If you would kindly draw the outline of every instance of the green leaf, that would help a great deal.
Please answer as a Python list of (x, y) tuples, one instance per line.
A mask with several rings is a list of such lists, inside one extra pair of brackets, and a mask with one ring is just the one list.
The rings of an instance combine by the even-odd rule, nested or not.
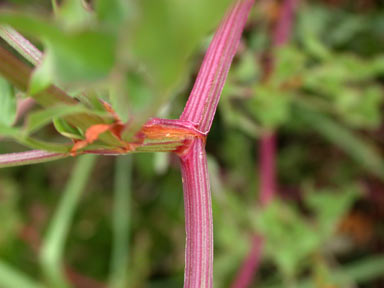
[(8, 264), (1, 262), (0, 263), (0, 285), (1, 287), (12, 288), (21, 288), (19, 287), (28, 288), (43, 288), (43, 285), (41, 285), (32, 280), (26, 275), (25, 275), (18, 271), (11, 268)]
[(289, 119), (290, 115), (290, 106), (289, 92), (285, 92), (275, 88), (270, 85), (256, 85), (253, 89), (254, 93), (253, 97), (248, 99), (245, 107), (251, 114), (255, 119), (259, 120), (264, 127), (271, 128), (275, 128), (284, 123)]
[(80, 105), (59, 105), (51, 107), (35, 112), (28, 115), (27, 122), (25, 130), (25, 133), (28, 135), (33, 133), (42, 127), (50, 123), (54, 118), (59, 117), (63, 117), (80, 113), (86, 112), (88, 110)]
[(323, 43), (321, 38), (321, 34), (325, 31), (326, 25), (329, 20), (329, 14), (323, 9), (317, 7), (313, 9), (308, 9), (305, 5), (303, 9), (299, 9), (298, 28), (300, 39), (304, 47), (309, 53), (311, 55), (319, 59), (326, 59), (330, 57), (331, 53), (328, 49)]
[(61, 82), (68, 83), (80, 83), (83, 81), (95, 81), (108, 75), (113, 67), (115, 60), (116, 38), (112, 35), (106, 33), (93, 31), (86, 31), (84, 32), (78, 32), (71, 34), (63, 34), (56, 37), (51, 37), (47, 41), (47, 46), (53, 56), (54, 70), (55, 79)]
[(53, 80), (62, 83), (80, 83), (86, 81), (95, 81), (107, 76), (110, 72), (115, 62), (116, 42), (116, 35), (99, 30), (91, 28), (87, 30), (75, 31), (65, 31), (56, 24), (41, 17), (26, 15), (18, 13), (0, 13), (0, 23), (4, 23), (8, 24), (22, 32), (38, 38), (46, 45), (46, 53), (51, 54), (53, 67)]
[(0, 77), (0, 124), (7, 125), (5, 126), (10, 126), (14, 123), (16, 116), (16, 100), (15, 93), (13, 88), (4, 78)]
[(112, 27), (116, 30), (125, 21), (129, 13), (130, 8), (134, 8), (128, 6), (132, 6), (129, 1), (121, 0), (97, 0), (95, 5), (95, 9), (97, 14), (98, 19), (108, 26)]
[(22, 136), (22, 132), (18, 128), (7, 126), (1, 123), (0, 124), (0, 135), (4, 137), (8, 137), (13, 138), (21, 137)]
[(275, 87), (279, 87), (294, 77), (300, 75), (304, 72), (306, 61), (306, 55), (299, 50), (293, 46), (284, 46), (277, 49), (274, 54), (276, 58), (274, 71), (271, 77), (270, 81)]
[(330, 238), (339, 226), (343, 216), (347, 213), (360, 194), (360, 188), (357, 184), (352, 184), (336, 188), (330, 189), (316, 190), (311, 187), (308, 193), (305, 194), (305, 203), (315, 212), (317, 223), (318, 233), (323, 235), (325, 241)]
[(355, 134), (354, 133), (338, 123), (314, 110), (310, 110), (301, 106), (295, 106), (295, 113), (296, 117), (301, 119), (322, 135), (328, 140), (343, 150), (353, 159), (363, 167), (378, 177), (384, 179), (384, 163), (381, 156), (370, 143)]
[(54, 63), (53, 55), (48, 51), (45, 55), (42, 61), (34, 70), (31, 77), (28, 90), (28, 94), (30, 95), (34, 95), (44, 90), (52, 84), (53, 80), (53, 76), (54, 66), (53, 61)]
[(0, 136), (7, 137), (13, 139), (21, 144), (34, 149), (43, 150), (51, 152), (55, 152), (66, 153), (70, 151), (71, 146), (67, 144), (53, 143), (40, 140), (26, 136), (24, 132), (17, 128), (5, 126), (0, 123)]
[(215, 1), (197, 0), (192, 1), (184, 0), (179, 1), (169, 0), (144, 0), (138, 2), (138, 15), (130, 26), (129, 38), (128, 43), (129, 47), (128, 51), (137, 59), (142, 61), (159, 86), (164, 89), (174, 88), (180, 81), (182, 76), (188, 66), (188, 57), (198, 46), (200, 40), (216, 26), (223, 15), (230, 1), (226, 0)]
[(53, 121), (54, 126), (57, 131), (64, 136), (68, 138), (75, 139), (84, 139), (84, 136), (81, 130), (70, 125), (64, 120), (60, 118), (54, 118)]
[[(340, 286), (338, 287), (350, 287), (352, 282), (354, 286), (357, 283), (362, 284), (378, 278), (382, 277), (384, 270), (384, 255), (376, 255), (378, 256), (369, 257), (354, 262), (354, 263), (343, 265), (343, 267), (337, 268), (332, 268), (332, 272), (330, 275), (331, 281)], [(312, 277), (311, 277), (297, 283), (296, 283), (295, 287), (300, 288), (314, 288), (318, 287), (318, 283), (314, 282)], [(266, 285), (266, 288), (281, 288), (281, 283), (276, 285)]]
[(61, 5), (58, 11), (57, 16), (59, 20), (64, 26), (66, 28), (71, 29), (75, 29), (84, 28), (87, 24), (91, 24), (92, 16), (91, 12), (86, 7), (88, 4), (83, 0), (65, 0)]
[(29, 135), (33, 133), (42, 127), (52, 122), (54, 118), (64, 117), (77, 114), (83, 114), (83, 113), (87, 114), (100, 116), (105, 118), (105, 120), (110, 120), (111, 116), (107, 112), (95, 111), (89, 109), (85, 107), (80, 104), (76, 105), (58, 105), (43, 109), (32, 113), (28, 115), (26, 127), (24, 130), (25, 135)]
[(279, 201), (272, 201), (255, 219), (257, 230), (262, 234), (265, 239), (265, 246), (266, 252), (276, 263), (283, 274), (289, 277), (293, 277), (294, 275), (303, 264), (304, 260), (320, 246), (320, 238), (317, 234), (313, 226), (308, 223), (303, 219), (295, 208), (283, 203)]

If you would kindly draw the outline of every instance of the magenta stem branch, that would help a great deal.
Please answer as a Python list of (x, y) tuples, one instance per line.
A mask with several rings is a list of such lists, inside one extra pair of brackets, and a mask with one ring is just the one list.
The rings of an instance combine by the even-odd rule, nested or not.
[(196, 124), (197, 128), (203, 133), (209, 132), (225, 81), (233, 58), (237, 50), (244, 27), (250, 10), (253, 4), (254, 0), (237, 1), (224, 20), (215, 34), (206, 54), (192, 90), (180, 119), (190, 121)]
[(277, 188), (276, 177), (276, 169), (275, 165), (276, 159), (276, 132), (268, 131), (263, 134), (260, 140), (260, 151), (259, 155), (260, 159), (260, 201), (263, 206), (272, 200), (275, 194)]
[(189, 288), (208, 287), (213, 287), (213, 227), (210, 186), (207, 168), (207, 162), (205, 149), (205, 145), (202, 139), (196, 139), (192, 145), (188, 153), (181, 158), (182, 178), (184, 194), (185, 217), (186, 227), (186, 261), (184, 282), (184, 286)]
[(68, 157), (68, 155), (60, 153), (52, 153), (44, 151), (38, 150), (29, 151), (17, 153), (4, 154), (0, 155), (0, 168), (25, 165), (33, 164), (51, 161)]
[[(264, 132), (260, 140), (259, 158), (260, 160), (260, 202), (262, 206), (267, 205), (275, 196), (277, 190), (276, 169), (276, 144), (277, 132), (269, 130)], [(263, 240), (259, 235), (252, 235), (251, 249), (244, 261), (231, 287), (234, 288), (245, 288), (250, 286), (256, 271), (259, 266), (262, 252)], [(277, 22), (274, 30), (272, 42), (274, 47), (281, 47), (289, 41), (292, 31), (294, 13), (298, 0), (284, 0), (280, 9), (279, 21)], [(272, 59), (271, 67), (270, 71), (273, 71), (274, 67), (274, 59)], [(268, 76), (265, 80), (268, 81)], [(271, 75), (271, 73), (266, 74)]]
[[(188, 150), (180, 156), (183, 180), (185, 208), (186, 234), (186, 256), (184, 288), (213, 288), (213, 226), (211, 196), (205, 148), (205, 138), (198, 137), (194, 139)], [(191, 123), (203, 135), (208, 135), (228, 72), (239, 43), (253, 0), (238, 0), (226, 16), (216, 33), (208, 49), (197, 77), (196, 81), (180, 119)]]

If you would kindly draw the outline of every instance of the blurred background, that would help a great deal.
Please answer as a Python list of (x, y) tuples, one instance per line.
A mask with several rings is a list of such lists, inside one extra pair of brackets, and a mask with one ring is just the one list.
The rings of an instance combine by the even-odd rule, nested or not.
[[(213, 199), (215, 255), (214, 287), (234, 287), (246, 259), (252, 254), (255, 236), (262, 238), (264, 244), (258, 253), (260, 260), (249, 280), (249, 287), (307, 287), (324, 288), (347, 287), (384, 287), (384, 127), (383, 119), (384, 79), (384, 1), (375, 0), (348, 0), (300, 1), (294, 10), (290, 34), (285, 44), (276, 47), (273, 38), (282, 14), (284, 1), (257, 1), (252, 11), (240, 46), (231, 69), (207, 143)], [(182, 184), (177, 158), (171, 154), (133, 154), (119, 157), (87, 157), (80, 161), (72, 158), (38, 165), (0, 169), (0, 284), (10, 277), (21, 283), (19, 288), (31, 287), (28, 278), (44, 283), (39, 261), (40, 249), (49, 235), (55, 235), (72, 215), (73, 219), (63, 243), (63, 264), (71, 287), (120, 287), (182, 287), (183, 280), (185, 235)], [(176, 119), (182, 110), (210, 38), (206, 37), (188, 58), (187, 76), (180, 88), (158, 115)], [(1, 6), (50, 13), (50, 1), (2, 1)], [(26, 150), (21, 146), (5, 139), (0, 141), (0, 153)], [(264, 202), (261, 190), (267, 189), (261, 180), (266, 171), (270, 171), (270, 199)], [(45, 137), (56, 137), (55, 128), (51, 126), (40, 132)], [(79, 196), (78, 202), (64, 197), (74, 190)], [(171, 12), (182, 15), (182, 9)]]

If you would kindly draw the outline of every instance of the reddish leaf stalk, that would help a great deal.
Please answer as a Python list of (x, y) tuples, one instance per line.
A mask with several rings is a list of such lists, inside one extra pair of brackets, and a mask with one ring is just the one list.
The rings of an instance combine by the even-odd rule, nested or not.
[(215, 35), (208, 49), (188, 100), (180, 119), (189, 121), (196, 124), (197, 128), (204, 134), (209, 132), (225, 81), (233, 58), (236, 52), (244, 26), (248, 16), (249, 11), (253, 4), (253, 0), (236, 1), (237, 2), (220, 26)]
[(0, 155), (0, 167), (8, 167), (32, 164), (44, 162), (51, 161), (67, 157), (67, 155), (59, 153), (52, 153), (44, 151), (38, 150), (29, 151), (17, 153), (13, 153)]
[[(265, 131), (260, 140), (259, 158), (260, 160), (260, 202), (262, 206), (267, 205), (274, 197), (277, 190), (276, 171), (275, 165), (276, 161), (276, 140), (277, 136), (275, 131)], [(231, 287), (234, 288), (245, 288), (250, 286), (256, 271), (260, 263), (263, 244), (263, 239), (258, 235), (252, 236), (251, 249), (244, 261)], [(284, 0), (280, 9), (279, 21), (277, 23), (274, 32), (272, 41), (274, 47), (280, 47), (287, 43), (291, 35), (293, 22), (294, 13), (298, 0)], [(274, 68), (274, 59), (271, 59), (270, 66), (272, 67), (267, 67), (265, 80), (267, 82)]]

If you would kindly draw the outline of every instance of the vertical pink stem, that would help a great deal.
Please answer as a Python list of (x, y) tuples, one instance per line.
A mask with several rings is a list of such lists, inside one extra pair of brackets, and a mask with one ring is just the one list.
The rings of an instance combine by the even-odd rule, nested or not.
[(195, 139), (187, 154), (181, 157), (182, 179), (183, 183), (185, 212), (186, 238), (186, 263), (184, 281), (184, 287), (189, 288), (209, 288), (213, 287), (213, 225), (210, 188), (205, 147), (204, 139)]
[(273, 42), (274, 46), (281, 46), (287, 43), (291, 36), (292, 32), (293, 19), (294, 11), (295, 11), (298, 4), (299, 0), (285, 0), (282, 5), (281, 10), (279, 21), (277, 25), (274, 33)]
[[(182, 169), (186, 222), (186, 259), (184, 288), (213, 288), (213, 233), (211, 199), (205, 147), (205, 139), (195, 138), (186, 154), (180, 156)], [(208, 135), (228, 72), (239, 43), (249, 12), (255, 0), (237, 0), (219, 27), (208, 49), (197, 77), (196, 81), (180, 119), (190, 123), (204, 135)]]
[[(263, 206), (267, 205), (273, 198), (276, 192), (277, 186), (275, 162), (276, 164), (276, 142), (277, 134), (273, 131), (265, 131), (260, 140), (260, 147), (259, 151), (260, 163), (260, 201)], [(251, 250), (244, 261), (231, 287), (234, 288), (245, 288), (250, 286), (255, 273), (259, 265), (262, 251), (263, 241), (259, 235), (255, 235), (252, 237)], [(285, 0), (282, 4), (279, 20), (275, 28), (273, 38), (273, 46), (278, 47), (284, 45), (289, 39), (292, 31), (293, 17), (298, 0)], [(272, 61), (272, 70), (273, 70), (274, 61)]]
[(261, 259), (261, 255), (263, 243), (262, 242), (262, 238), (258, 236), (252, 237), (251, 249), (243, 262), (237, 275), (236, 276), (235, 280), (232, 284), (232, 288), (248, 287), (251, 283), (255, 273), (256, 268), (258, 267)]
[(260, 200), (262, 205), (266, 205), (273, 198), (276, 191), (276, 171), (275, 167), (276, 157), (276, 136), (275, 132), (269, 131), (271, 132), (264, 132), (260, 144), (260, 178)]

